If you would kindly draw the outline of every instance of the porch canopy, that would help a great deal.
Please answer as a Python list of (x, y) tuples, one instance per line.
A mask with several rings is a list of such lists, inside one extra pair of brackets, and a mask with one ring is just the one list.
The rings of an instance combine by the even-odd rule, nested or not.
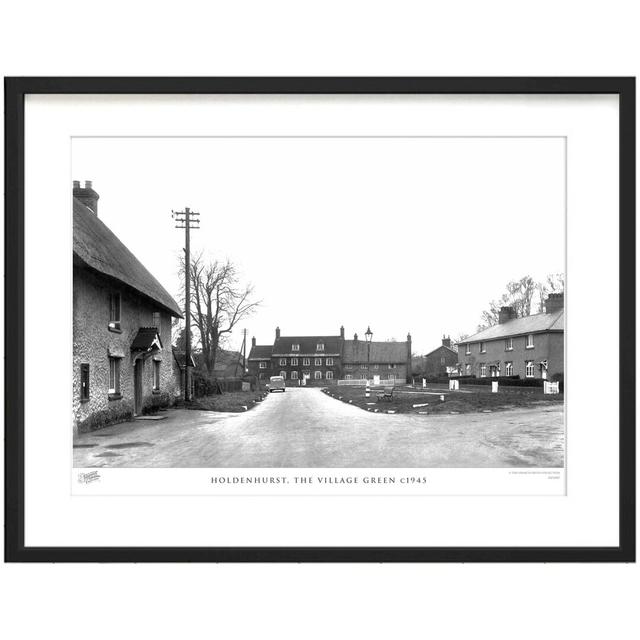
[(138, 332), (132, 343), (131, 348), (135, 355), (145, 357), (154, 353), (162, 349), (162, 343), (156, 327), (141, 327)]

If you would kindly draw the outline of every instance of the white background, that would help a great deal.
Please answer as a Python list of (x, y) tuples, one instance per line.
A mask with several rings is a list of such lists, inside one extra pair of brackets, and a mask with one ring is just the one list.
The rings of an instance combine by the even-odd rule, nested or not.
[[(26, 249), (25, 286), (25, 332), (29, 337), (40, 334), (43, 309), (58, 307), (46, 327), (57, 338), (49, 344), (47, 358), (61, 365), (54, 385), (40, 385), (42, 344), (30, 338), (25, 344), (25, 541), (28, 546), (179, 546), (325, 546), (612, 546), (618, 542), (618, 467), (617, 396), (594, 404), (586, 391), (593, 382), (593, 350), (617, 343), (617, 309), (618, 113), (616, 96), (397, 96), (178, 96), (29, 96), (25, 116), (25, 227)], [(132, 479), (129, 498), (71, 496), (69, 490), (71, 430), (57, 416), (68, 415), (71, 384), (71, 292), (69, 159), (71, 135), (104, 135), (224, 135), (256, 131), (268, 135), (331, 134), (380, 135), (567, 135), (568, 247), (566, 318), (568, 484), (567, 497), (539, 495), (563, 490), (559, 480), (539, 491), (535, 485), (551, 482), (543, 476), (531, 480), (533, 495), (525, 500), (512, 497), (513, 487), (488, 489), (482, 498), (469, 488), (470, 470), (452, 472), (455, 482), (442, 482), (443, 491), (460, 494), (452, 500), (434, 497), (344, 497), (340, 500), (257, 498), (172, 498), (174, 491), (199, 494), (197, 483), (192, 490), (183, 470), (156, 470), (159, 497), (147, 499), (149, 471), (131, 470)], [(532, 251), (522, 219), (508, 226), (487, 219), (485, 251), (495, 251), (495, 243), (514, 251)], [(593, 314), (593, 291), (605, 291), (610, 309), (606, 343), (598, 334), (599, 316)], [(104, 472), (104, 492), (121, 494), (122, 470)], [(430, 229), (429, 215), (406, 217), (414, 235), (426, 235)], [(609, 355), (609, 386), (617, 388), (616, 353)], [(503, 482), (524, 487), (518, 477), (508, 475)], [(603, 259), (593, 260), (593, 246), (600, 246)], [(274, 150), (271, 160), (278, 165), (282, 152)], [(165, 493), (162, 484), (173, 481), (176, 486)], [(265, 517), (270, 521), (257, 529), (254, 522)], [(478, 490), (488, 480), (479, 473)], [(453, 282), (459, 272), (450, 266)], [(556, 222), (548, 231), (558, 234)], [(600, 473), (593, 472), (596, 459)]]
[[(639, 72), (636, 17), (631, 2), (565, 3), (545, 2), (517, 7), (510, 2), (408, 3), (364, 3), (325, 2), (304, 10), (295, 2), (225, 4), (199, 3), (111, 3), (93, 10), (85, 3), (40, 4), (25, 2), (3, 11), (2, 70), (6, 75), (115, 75), (119, 74), (200, 75), (634, 75)], [(639, 574), (637, 566), (436, 566), (11, 566), (2, 568), (3, 621), (12, 637), (112, 638), (154, 635), (158, 637), (395, 637), (586, 638), (631, 636), (638, 625), (635, 609), (638, 598)]]

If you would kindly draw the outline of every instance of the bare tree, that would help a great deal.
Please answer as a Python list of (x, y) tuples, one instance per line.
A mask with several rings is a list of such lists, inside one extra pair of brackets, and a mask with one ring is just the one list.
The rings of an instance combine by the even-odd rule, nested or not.
[(507, 306), (513, 307), (516, 318), (531, 315), (533, 302), (539, 290), (540, 284), (535, 282), (532, 277), (527, 275), (516, 281), (509, 282), (506, 287), (506, 292), (499, 299), (491, 301), (488, 309), (482, 312), (481, 317), (481, 322), (478, 327), (478, 331), (498, 323), (500, 307)]
[(564, 293), (565, 283), (564, 273), (553, 273), (548, 275), (544, 281), (538, 283), (539, 299), (539, 310), (540, 312), (544, 311), (544, 304), (546, 299), (550, 293)]
[[(208, 373), (212, 373), (215, 367), (218, 350), (239, 322), (254, 312), (261, 301), (254, 300), (254, 290), (252, 284), (241, 284), (237, 267), (230, 260), (222, 261), (207, 258), (201, 253), (191, 259), (189, 273), (191, 288), (192, 329), (196, 331), (203, 361)], [(184, 277), (184, 258), (181, 258), (181, 271)]]

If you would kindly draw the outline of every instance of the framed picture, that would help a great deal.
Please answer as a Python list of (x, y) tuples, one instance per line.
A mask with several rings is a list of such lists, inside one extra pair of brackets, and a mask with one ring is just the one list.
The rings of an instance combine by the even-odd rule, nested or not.
[(10, 561), (419, 562), (630, 562), (635, 560), (635, 84), (634, 78), (6, 78), (5, 82), (6, 236), (6, 559)]

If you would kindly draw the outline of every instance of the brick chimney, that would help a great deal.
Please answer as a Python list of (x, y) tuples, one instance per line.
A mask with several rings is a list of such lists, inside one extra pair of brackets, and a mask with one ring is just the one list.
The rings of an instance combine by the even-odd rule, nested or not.
[(500, 309), (498, 319), (499, 325), (513, 319), (517, 318), (516, 317), (515, 309), (511, 306), (502, 306)]
[(93, 212), (97, 217), (98, 211), (98, 204), (99, 196), (97, 192), (92, 189), (92, 181), (86, 180), (84, 189), (80, 187), (80, 181), (73, 181), (73, 196), (79, 200)]
[(354, 333), (354, 341), (357, 341), (358, 339), (358, 334), (356, 333)]
[(442, 340), (442, 346), (444, 346), (450, 348), (451, 348), (451, 341), (450, 336), (445, 337), (445, 335), (443, 335)]
[(278, 325), (275, 330), (275, 338), (278, 339), (279, 339), (281, 334), (280, 333), (280, 328)]
[(564, 308), (564, 293), (550, 293), (547, 298), (545, 305), (545, 313), (553, 313), (560, 310)]
[(255, 336), (253, 337), (252, 338), (252, 347), (256, 347), (256, 340)]
[(345, 331), (344, 326), (341, 326), (340, 329), (340, 338), (343, 339), (345, 338)]

